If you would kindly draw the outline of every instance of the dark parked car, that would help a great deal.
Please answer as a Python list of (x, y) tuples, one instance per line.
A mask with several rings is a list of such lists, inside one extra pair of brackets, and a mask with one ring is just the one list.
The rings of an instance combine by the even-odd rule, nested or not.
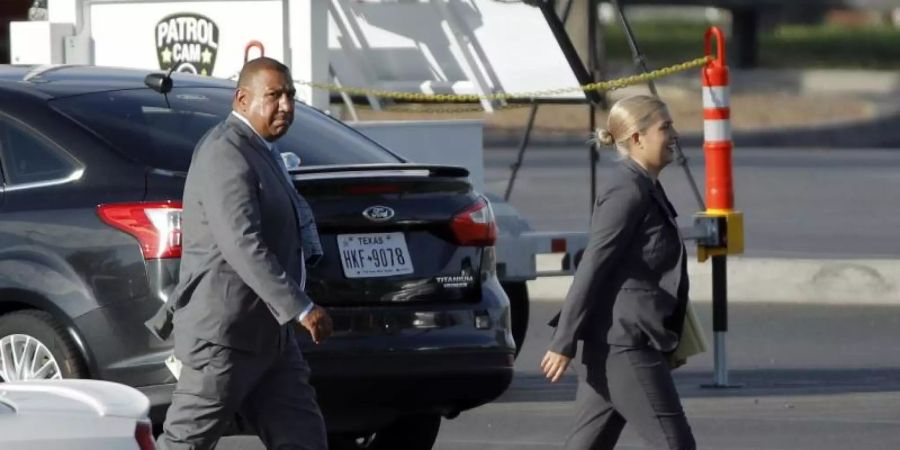
[[(158, 309), (177, 280), (181, 246), (181, 195), (193, 148), (202, 135), (230, 112), (234, 82), (175, 74), (172, 91), (164, 94), (149, 88), (145, 71), (77, 66), (0, 66), (0, 161), (3, 170), (0, 221), (0, 381), (42, 378), (97, 378), (135, 386), (151, 398), (154, 419), (160, 421), (175, 381), (163, 363), (172, 346), (153, 337), (142, 324)], [(496, 230), (489, 203), (470, 187), (465, 168), (411, 164), (337, 120), (299, 103), (292, 129), (278, 144), (282, 152), (293, 151), (302, 163), (291, 171), (297, 186), (314, 208), (326, 255), (311, 271), (307, 287), (312, 298), (329, 309), (335, 323), (335, 336), (316, 347), (305, 332), (298, 333), (330, 431), (338, 436), (335, 442), (371, 440), (374, 448), (430, 448), (443, 417), (489, 402), (501, 394), (511, 381), (514, 347), (509, 328), (509, 303), (494, 273), (493, 246)]]

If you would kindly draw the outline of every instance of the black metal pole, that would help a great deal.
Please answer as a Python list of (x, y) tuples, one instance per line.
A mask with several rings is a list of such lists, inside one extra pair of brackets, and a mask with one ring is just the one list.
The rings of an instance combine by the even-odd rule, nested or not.
[(727, 292), (727, 255), (712, 256), (712, 300), (714, 340), (714, 376), (713, 383), (702, 387), (721, 388), (741, 387), (737, 384), (730, 384), (728, 377), (726, 345), (726, 334), (728, 327)]
[[(584, 85), (594, 82), (593, 78), (579, 57), (575, 48), (568, 34), (565, 30), (563, 22), (554, 10), (553, 1), (541, 1), (538, 5), (550, 29), (558, 43), (563, 53), (579, 84)], [(600, 103), (602, 100), (601, 96), (595, 91), (591, 91), (585, 93), (588, 100), (592, 103)]]
[[(589, 0), (588, 34), (589, 44), (589, 64), (587, 68), (578, 55), (569, 35), (565, 30), (564, 22), (567, 17), (572, 3), (567, 4), (563, 20), (559, 17), (554, 8), (554, 0), (544, 0), (537, 3), (547, 23), (576, 78), (581, 85), (592, 84), (595, 80), (595, 61), (596, 16), (598, 0)], [(590, 209), (593, 214), (594, 199), (596, 195), (596, 165), (598, 160), (596, 147), (596, 143), (591, 146), (589, 152), (590, 166), (590, 179), (591, 197)], [(596, 105), (603, 103), (603, 98), (598, 91), (589, 91), (584, 93), (589, 102), (590, 124), (589, 133), (593, 131), (596, 125), (595, 117)]]
[(521, 168), (523, 161), (525, 152), (530, 140), (530, 136), (532, 131), (539, 105), (535, 103), (531, 107), (531, 108), (526, 128), (521, 139), (516, 162), (512, 166), (512, 171), (504, 196), (504, 201), (508, 202), (519, 170)]
[(713, 328), (714, 332), (725, 332), (728, 330), (727, 297), (727, 261), (726, 256), (712, 256), (712, 289), (713, 311)]
[(713, 382), (709, 384), (701, 384), (705, 388), (738, 388), (743, 385), (729, 383), (726, 346), (726, 336), (728, 328), (727, 291), (727, 255), (712, 256), (712, 306), (714, 341), (714, 367)]
[[(639, 48), (630, 24), (626, 17), (622, 3), (618, 0), (611, 0), (618, 13), (619, 18), (631, 50), (636, 68), (642, 72), (649, 72), (646, 62), (645, 57)], [(682, 150), (679, 142), (676, 138), (674, 148), (676, 157), (675, 162), (682, 167), (692, 189), (696, 201), (700, 210), (706, 210), (704, 201), (687, 163), (687, 159)], [(649, 80), (647, 84), (650, 91), (654, 96), (659, 97), (653, 80)]]
[[(597, 31), (597, 12), (599, 4), (599, 0), (588, 0), (588, 50), (589, 68), (592, 82), (597, 79)], [(593, 216), (597, 188), (596, 183), (596, 179), (598, 159), (598, 145), (593, 140), (589, 148), (590, 180), (590, 212)], [(598, 102), (603, 100), (597, 91), (591, 91), (596, 94), (597, 100), (590, 103), (589, 110), (590, 117), (588, 134), (592, 133), (596, 128), (596, 106)]]
[[(510, 197), (519, 171), (523, 163), (525, 152), (530, 141), (530, 137), (536, 117), (539, 104), (535, 102), (531, 107), (528, 122), (519, 146), (517, 158), (516, 162), (511, 166), (512, 170), (504, 196), (504, 200), (508, 201)], [(568, 18), (571, 11), (573, 0), (568, 0), (563, 9), (562, 19), (563, 27)], [(553, 1), (549, 1), (550, 9), (553, 13), (552, 16), (558, 20), (559, 18), (553, 9)], [(542, 8), (542, 12), (546, 17), (547, 12)], [(579, 60), (578, 64), (581, 64)], [(565, 34), (564, 28), (563, 33)]]

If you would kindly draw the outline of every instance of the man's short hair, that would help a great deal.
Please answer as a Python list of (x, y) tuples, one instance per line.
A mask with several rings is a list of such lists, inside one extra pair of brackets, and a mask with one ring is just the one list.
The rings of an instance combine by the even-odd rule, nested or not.
[(238, 88), (246, 87), (253, 79), (256, 74), (264, 70), (275, 70), (280, 72), (285, 75), (286, 78), (291, 79), (289, 68), (281, 62), (271, 58), (263, 56), (249, 61), (244, 64), (240, 72), (237, 84)]

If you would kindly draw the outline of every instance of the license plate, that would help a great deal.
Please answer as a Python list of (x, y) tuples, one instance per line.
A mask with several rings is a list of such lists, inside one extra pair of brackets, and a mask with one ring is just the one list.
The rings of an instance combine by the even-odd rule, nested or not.
[(344, 234), (336, 236), (341, 260), (345, 276), (349, 278), (382, 277), (397, 275), (410, 274), (414, 271), (403, 232), (393, 233)]

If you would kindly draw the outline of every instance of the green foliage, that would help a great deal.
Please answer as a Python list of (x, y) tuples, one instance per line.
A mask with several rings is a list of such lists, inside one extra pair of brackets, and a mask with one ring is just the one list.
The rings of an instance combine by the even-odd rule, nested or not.
[[(761, 30), (759, 36), (759, 68), (859, 68), (889, 70), (900, 69), (900, 29), (884, 26), (855, 28), (824, 25), (782, 25), (770, 30)], [(700, 23), (676, 22), (638, 22), (632, 24), (639, 46), (646, 56), (651, 68), (673, 64), (702, 55), (703, 51), (703, 38), (707, 25)], [(606, 51), (611, 62), (631, 61), (630, 51), (623, 32), (617, 27), (608, 27), (605, 31)]]

